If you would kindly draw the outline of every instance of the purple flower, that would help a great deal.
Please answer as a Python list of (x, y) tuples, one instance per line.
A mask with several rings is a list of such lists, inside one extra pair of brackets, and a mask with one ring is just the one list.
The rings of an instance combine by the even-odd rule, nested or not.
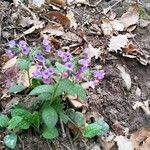
[(44, 56), (40, 53), (36, 53), (34, 57), (34, 59), (38, 61), (43, 63), (45, 60)]
[(75, 80), (77, 81), (81, 81), (82, 79), (82, 75), (79, 71), (75, 76)]
[(44, 84), (50, 84), (50, 79), (44, 79), (42, 80)]
[(68, 72), (64, 72), (63, 77), (63, 79), (69, 78), (67, 77), (69, 76)]
[(44, 47), (46, 52), (51, 52), (52, 48), (53, 47), (49, 44), (50, 45), (47, 45)]
[(104, 78), (105, 74), (104, 70), (99, 70), (101, 71), (98, 70), (94, 72), (94, 77), (99, 80), (102, 80)]
[(19, 40), (19, 44), (20, 48), (23, 48), (27, 46), (27, 45), (26, 41), (22, 40), (20, 42)]
[(15, 40), (11, 40), (11, 42), (10, 40), (8, 44), (10, 48), (15, 48), (16, 44)]
[(58, 50), (58, 55), (61, 59), (62, 57), (63, 62), (66, 62), (71, 60), (72, 56), (69, 52), (64, 52), (60, 50), (59, 52)]
[(54, 74), (54, 68), (47, 68), (49, 69), (45, 69), (42, 73), (42, 75), (44, 79), (48, 79), (50, 76)]
[(81, 59), (77, 62), (84, 67), (88, 67), (90, 62), (88, 59)]
[(80, 70), (83, 74), (85, 71), (87, 71), (88, 67), (86, 66), (82, 66)]
[(9, 58), (9, 59), (13, 57), (14, 55), (12, 51), (13, 50), (8, 49), (4, 52), (6, 52), (6, 54)]
[(29, 48), (27, 47), (23, 47), (22, 50), (22, 54), (27, 55), (28, 55), (29, 51)]
[(42, 72), (42, 76), (44, 79), (48, 79), (50, 75), (49, 70), (47, 69)]
[(42, 43), (43, 43), (44, 46), (46, 46), (50, 44), (50, 41), (46, 38), (44, 38)]
[(65, 64), (66, 68), (70, 71), (73, 71), (73, 64), (69, 62), (68, 62), (66, 63)]
[(42, 66), (37, 65), (36, 68), (36, 70), (32, 73), (35, 78), (39, 78), (42, 77), (42, 70), (41, 72)]
[(60, 58), (63, 58), (65, 53), (64, 51), (60, 50), (59, 50), (57, 54)]

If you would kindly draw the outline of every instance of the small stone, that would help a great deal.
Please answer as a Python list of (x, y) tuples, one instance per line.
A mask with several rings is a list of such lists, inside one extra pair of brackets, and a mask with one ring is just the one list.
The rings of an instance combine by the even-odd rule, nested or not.
[(94, 145), (96, 146), (93, 146), (91, 150), (101, 150), (100, 146), (98, 145)]

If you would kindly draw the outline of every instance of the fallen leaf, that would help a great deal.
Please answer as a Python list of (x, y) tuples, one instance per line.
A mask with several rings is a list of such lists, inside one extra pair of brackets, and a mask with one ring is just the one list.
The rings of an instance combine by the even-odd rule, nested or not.
[(68, 11), (66, 16), (69, 18), (70, 22), (70, 28), (72, 28), (72, 26), (75, 30), (76, 29), (78, 25), (77, 25), (74, 15), (73, 11), (70, 10)]
[(119, 49), (121, 52), (123, 47), (124, 49), (127, 45), (129, 41), (128, 39), (129, 35), (128, 34), (122, 35), (120, 34), (116, 36), (112, 36), (110, 39), (109, 45), (107, 46), (109, 46), (108, 49), (109, 52), (118, 52)]
[(142, 150), (150, 150), (150, 134), (149, 136), (143, 143), (142, 149), (143, 148)]
[(66, 28), (70, 27), (70, 21), (68, 17), (65, 17), (67, 16), (63, 14), (63, 13), (55, 11), (50, 11), (52, 12), (46, 13), (41, 14), (41, 16), (45, 16), (46, 18), (55, 20), (56, 21), (62, 25), (62, 26)]
[(131, 78), (129, 74), (129, 72), (128, 74), (124, 67), (119, 64), (117, 66), (118, 70), (119, 69), (121, 77), (122, 77), (124, 85), (127, 90), (130, 90), (131, 88)]
[(77, 99), (77, 97), (69, 96), (68, 95), (68, 99), (71, 104), (74, 108), (80, 108), (84, 105), (79, 101)]
[(122, 15), (120, 19), (121, 21), (124, 25), (126, 29), (130, 26), (138, 23), (139, 15), (139, 8), (137, 4), (133, 4), (128, 8), (127, 12)]
[(30, 18), (32, 17), (27, 17), (21, 16), (21, 18), (19, 22), (19, 26), (20, 25), (23, 27), (27, 27), (33, 24), (33, 25), (37, 25), (41, 24), (41, 20), (40, 22), (39, 19), (36, 18), (35, 20), (33, 19)]
[(84, 89), (94, 88), (93, 89), (95, 88), (95, 83), (94, 85), (93, 81), (88, 81), (86, 82), (85, 82), (81, 84)]
[(66, 4), (65, 0), (45, 0), (47, 4), (52, 4), (56, 5), (65, 6)]
[(45, 0), (32, 0), (31, 5), (38, 7), (41, 7), (45, 2)]
[(117, 142), (118, 150), (134, 150), (134, 148), (131, 141), (127, 138), (123, 136), (116, 136), (115, 141)]
[(14, 66), (15, 64), (16, 66), (17, 60), (17, 56), (16, 56), (12, 58), (6, 62), (2, 68), (2, 70), (5, 70), (10, 68)]
[[(43, 28), (45, 23), (43, 22), (40, 23), (42, 24), (32, 26), (32, 27), (22, 33), (25, 35), (30, 34), (36, 30), (37, 29), (42, 29)], [(23, 36), (22, 34), (21, 36)]]
[(101, 20), (102, 24), (101, 22), (101, 28), (103, 32), (104, 35), (111, 35), (112, 37), (113, 33), (113, 29), (112, 26), (110, 22), (111, 22), (109, 18), (107, 17), (102, 17)]
[[(149, 137), (150, 137), (150, 129), (142, 127), (143, 128), (141, 128), (131, 135), (131, 138), (130, 138), (133, 145), (135, 149), (136, 150), (141, 150), (142, 146), (141, 143), (145, 141), (146, 142), (145, 140)], [(144, 147), (145, 145), (147, 147), (147, 144), (150, 144), (150, 143), (147, 143), (146, 145), (144, 143)], [(147, 142), (150, 140), (148, 138), (148, 141)], [(145, 148), (144, 150), (146, 150)]]
[(99, 142), (103, 149), (104, 150), (110, 150), (113, 146), (113, 145), (116, 143), (112, 141), (108, 141), (102, 138), (98, 138), (98, 142)]
[(46, 34), (48, 34), (54, 36), (60, 36), (64, 34), (64, 30), (62, 26), (58, 24), (51, 24), (49, 23), (41, 32), (41, 33)]
[(62, 39), (70, 41), (78, 42), (81, 43), (82, 42), (82, 38), (79, 37), (79, 36), (72, 32), (69, 31), (67, 32), (62, 35)]
[(69, 5), (78, 4), (78, 3), (83, 4), (89, 4), (88, 0), (67, 0), (67, 4)]
[(87, 54), (87, 58), (90, 59), (94, 57), (96, 58), (94, 59), (98, 59), (100, 57), (101, 53), (101, 49), (99, 48), (94, 48), (89, 42), (88, 46), (89, 47), (85, 49), (85, 53)]

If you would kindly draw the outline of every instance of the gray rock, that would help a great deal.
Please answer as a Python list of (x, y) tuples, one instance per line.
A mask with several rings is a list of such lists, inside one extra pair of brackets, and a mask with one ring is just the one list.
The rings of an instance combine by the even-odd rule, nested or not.
[(150, 14), (150, 3), (146, 3), (145, 6), (145, 10), (148, 11), (146, 12)]

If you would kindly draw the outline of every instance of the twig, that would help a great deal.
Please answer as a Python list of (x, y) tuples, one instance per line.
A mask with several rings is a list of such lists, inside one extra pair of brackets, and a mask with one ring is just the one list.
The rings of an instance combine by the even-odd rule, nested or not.
[(70, 149), (75, 150), (74, 147), (70, 133), (69, 129), (67, 129), (67, 133), (69, 140), (70, 143), (72, 148)]
[(62, 137), (65, 138), (66, 136), (66, 135), (63, 122), (61, 118), (60, 117), (60, 122), (62, 133)]
[(22, 150), (25, 150), (24, 143), (19, 135), (18, 137), (22, 145)]
[(66, 148), (66, 149), (71, 150), (69, 147), (62, 143), (60, 144)]

